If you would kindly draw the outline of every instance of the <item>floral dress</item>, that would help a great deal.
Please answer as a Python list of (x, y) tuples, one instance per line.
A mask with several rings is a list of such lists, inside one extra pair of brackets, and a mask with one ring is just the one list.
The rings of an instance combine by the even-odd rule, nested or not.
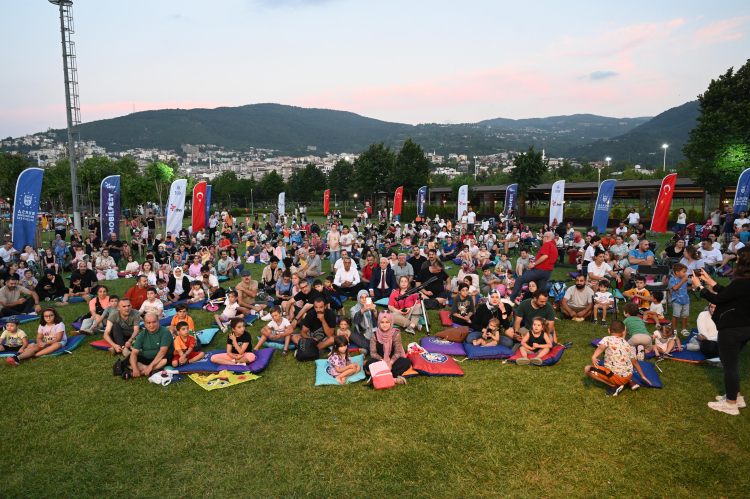
[(334, 368), (342, 368), (346, 367), (348, 363), (346, 358), (337, 353), (332, 353), (327, 360), (329, 364), (326, 369), (326, 373), (336, 378), (340, 373)]

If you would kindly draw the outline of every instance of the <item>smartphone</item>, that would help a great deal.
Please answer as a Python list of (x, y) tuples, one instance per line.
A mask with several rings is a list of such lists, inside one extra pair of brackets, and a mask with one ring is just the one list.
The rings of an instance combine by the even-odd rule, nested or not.
[(695, 275), (700, 276), (702, 273), (702, 269), (695, 269), (694, 272)]
[(372, 305), (372, 299), (368, 297), (367, 299), (366, 297), (366, 304), (368, 305)]

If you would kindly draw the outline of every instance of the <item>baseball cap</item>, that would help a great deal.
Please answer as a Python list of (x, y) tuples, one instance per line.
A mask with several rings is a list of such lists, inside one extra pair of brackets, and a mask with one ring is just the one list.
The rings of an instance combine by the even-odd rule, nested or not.
[(248, 270), (243, 270), (242, 269), (241, 274), (242, 277), (247, 276), (251, 276), (251, 272)]

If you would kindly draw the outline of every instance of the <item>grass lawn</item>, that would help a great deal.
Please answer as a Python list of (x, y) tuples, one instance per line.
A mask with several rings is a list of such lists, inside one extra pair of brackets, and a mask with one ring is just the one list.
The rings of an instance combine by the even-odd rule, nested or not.
[[(567, 321), (557, 326), (559, 341), (576, 343), (554, 367), (523, 367), (497, 360), (461, 362), (465, 377), (414, 377), (404, 386), (380, 392), (361, 385), (314, 387), (314, 365), (276, 354), (260, 379), (209, 393), (190, 380), (162, 388), (143, 379), (126, 382), (112, 376), (113, 357), (88, 346), (91, 338), (71, 354), (25, 362), (19, 367), (0, 365), (0, 403), (4, 436), (0, 444), (5, 472), (0, 485), (0, 497), (163, 497), (629, 497), (746, 497), (750, 473), (750, 423), (745, 409), (738, 418), (707, 409), (706, 403), (724, 392), (721, 369), (667, 360), (659, 363), (664, 390), (644, 388), (612, 398), (604, 397), (604, 388), (582, 374), (594, 350), (587, 342), (606, 333), (604, 327)], [(67, 324), (86, 311), (85, 303), (59, 309)], [(208, 311), (190, 311), (199, 329), (211, 326)], [(108, 282), (111, 292), (123, 295), (133, 280)], [(690, 328), (707, 302), (692, 303)], [(226, 335), (219, 333), (208, 349), (225, 348)], [(748, 351), (741, 356), (743, 382), (747, 383)], [(34, 337), (37, 322), (20, 326)], [(263, 324), (259, 320), (249, 329), (255, 337)], [(431, 323), (440, 329), (437, 312), (430, 312)], [(404, 337), (405, 343), (419, 340), (425, 333)], [(563, 278), (568, 269), (558, 269), (553, 278)], [(255, 278), (260, 276), (261, 266), (251, 266)]]

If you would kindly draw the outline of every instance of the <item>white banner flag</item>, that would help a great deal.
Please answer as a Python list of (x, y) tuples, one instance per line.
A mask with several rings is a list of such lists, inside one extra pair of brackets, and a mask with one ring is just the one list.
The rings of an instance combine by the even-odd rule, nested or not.
[(174, 181), (171, 185), (167, 209), (166, 231), (171, 232), (173, 237), (176, 237), (179, 232), (182, 228), (185, 202), (185, 197), (187, 185), (187, 179), (181, 179)]
[(459, 188), (458, 196), (457, 209), (457, 220), (459, 223), (465, 211), (468, 213), (468, 185), (464, 185)]
[(285, 213), (285, 192), (283, 192), (279, 194), (278, 201), (278, 209), (279, 215), (284, 215)]
[(552, 227), (562, 222), (563, 218), (565, 180), (559, 180), (553, 184), (551, 191), (549, 225)]

